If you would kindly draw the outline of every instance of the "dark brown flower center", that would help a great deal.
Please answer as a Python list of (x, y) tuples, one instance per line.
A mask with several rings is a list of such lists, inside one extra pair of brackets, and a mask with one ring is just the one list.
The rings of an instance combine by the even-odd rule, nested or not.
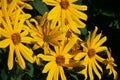
[(90, 59), (91, 57), (95, 56), (96, 53), (94, 49), (90, 49), (89, 51), (88, 49), (88, 55)]
[(63, 56), (60, 55), (56, 57), (56, 63), (60, 66), (62, 66), (63, 63), (64, 65), (65, 59)]
[(7, 0), (7, 2), (9, 5), (12, 1), (13, 0)]
[(61, 0), (60, 4), (61, 6), (61, 8), (66, 9), (68, 9), (69, 5), (69, 4), (68, 0)]
[(21, 37), (19, 33), (13, 33), (11, 36), (12, 42), (13, 40), (14, 45), (16, 45), (21, 42)]

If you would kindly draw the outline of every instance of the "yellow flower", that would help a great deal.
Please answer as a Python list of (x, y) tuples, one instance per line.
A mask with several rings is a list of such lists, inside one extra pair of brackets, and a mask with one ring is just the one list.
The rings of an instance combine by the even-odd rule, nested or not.
[(30, 29), (32, 37), (34, 38), (36, 43), (37, 43), (33, 48), (35, 49), (40, 47), (44, 47), (43, 48), (45, 52), (45, 54), (48, 53), (48, 52), (50, 48), (49, 49), (49, 44), (53, 46), (55, 46), (59, 45), (59, 41), (63, 39), (65, 37), (63, 36), (61, 31), (59, 31), (59, 27), (55, 27), (54, 29), (51, 29), (51, 25), (50, 21), (46, 21), (47, 14), (45, 14), (41, 20), (39, 21), (41, 21), (39, 25), (38, 23), (35, 19), (31, 19), (31, 22), (33, 22), (37, 25), (32, 25), (28, 20), (27, 22), (28, 24), (31, 29)]
[(43, 73), (47, 73), (48, 71), (48, 75), (46, 80), (58, 80), (59, 79), (59, 75), (60, 73), (61, 80), (66, 80), (66, 77), (63, 69), (64, 65), (69, 64), (69, 62), (72, 57), (69, 53), (69, 52), (75, 43), (76, 43), (77, 39), (75, 38), (74, 38), (67, 43), (68, 44), (63, 44), (65, 42), (62, 42), (62, 44), (58, 46), (53, 48), (55, 48), (55, 51), (51, 51), (48, 55), (39, 54), (38, 56), (44, 60), (45, 61), (49, 61), (45, 66), (42, 72)]
[(52, 27), (56, 27), (55, 26), (58, 21), (58, 25), (60, 21), (60, 23), (61, 27), (65, 27), (66, 25), (70, 27), (68, 28), (74, 31), (74, 32), (79, 33), (78, 29), (76, 28), (81, 28), (86, 26), (83, 22), (78, 19), (87, 20), (87, 15), (84, 13), (80, 11), (84, 11), (87, 10), (87, 6), (83, 5), (77, 5), (73, 3), (77, 1), (78, 0), (43, 0), (43, 2), (44, 2), (48, 5), (52, 6), (56, 6), (49, 12), (48, 16), (48, 20), (52, 20)]
[(6, 16), (4, 16), (4, 19), (1, 15), (0, 18), (0, 20), (3, 26), (4, 26), (4, 30), (3, 28), (0, 28), (0, 34), (5, 37), (1, 40), (0, 41), (0, 48), (7, 48), (5, 47), (9, 46), (8, 63), (7, 62), (8, 66), (8, 67), (10, 71), (13, 67), (14, 57), (14, 50), (15, 52), (16, 57), (15, 55), (18, 64), (19, 64), (22, 69), (25, 69), (25, 63), (24, 59), (25, 59), (30, 62), (33, 63), (33, 61), (34, 61), (32, 57), (33, 53), (33, 51), (22, 43), (25, 43), (30, 44), (32, 40), (32, 38), (28, 36), (26, 35), (28, 35), (28, 31), (26, 31), (22, 28), (27, 26), (25, 25), (24, 24), (24, 23), (26, 19), (26, 17), (30, 17), (31, 16), (27, 14), (23, 14), (22, 17), (20, 13), (21, 11), (20, 7), (16, 12), (14, 16), (14, 25), (12, 22), (10, 18), (6, 8), (4, 8), (2, 9), (6, 12), (4, 12)]
[(85, 75), (85, 78), (87, 78), (87, 71), (88, 69), (88, 74), (90, 78), (90, 80), (94, 80), (93, 71), (94, 71), (96, 75), (97, 75), (100, 80), (101, 78), (101, 76), (98, 70), (98, 69), (102, 72), (103, 72), (101, 67), (97, 62), (97, 61), (101, 62), (106, 59), (103, 58), (101, 57), (96, 53), (103, 51), (108, 49), (107, 48), (106, 46), (100, 46), (108, 39), (105, 37), (101, 38), (102, 34), (103, 33), (101, 33), (97, 35), (96, 34), (96, 33), (98, 29), (96, 26), (95, 29), (92, 34), (92, 36), (90, 32), (89, 33), (88, 39), (86, 43), (83, 43), (81, 44), (83, 48), (83, 52), (78, 53), (75, 57), (74, 59), (77, 60), (79, 60), (83, 58), (84, 56), (83, 63), (86, 67), (84, 67), (86, 68), (79, 73), (81, 73)]
[(114, 59), (115, 58), (111, 57), (111, 49), (110, 51), (108, 50), (107, 49), (107, 54), (108, 58), (102, 62), (106, 65), (106, 69), (109, 69), (109, 74), (110, 76), (113, 72), (114, 80), (117, 80), (117, 73), (115, 69), (113, 68), (118, 66), (114, 63)]

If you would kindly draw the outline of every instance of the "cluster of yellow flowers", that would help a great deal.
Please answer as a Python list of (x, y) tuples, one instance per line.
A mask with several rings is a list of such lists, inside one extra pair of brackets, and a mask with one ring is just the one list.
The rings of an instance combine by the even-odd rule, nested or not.
[[(102, 67), (100, 66), (98, 62), (102, 63), (102, 64), (106, 65), (106, 69), (110, 69), (109, 73), (111, 76), (112, 72), (115, 80), (117, 77), (117, 73), (113, 67), (117, 66), (114, 62), (113, 56), (112, 58), (111, 56), (111, 52), (106, 46), (102, 46), (103, 43), (107, 40), (106, 36), (102, 37), (102, 33), (97, 34), (98, 28), (96, 25), (94, 32), (89, 32), (87, 40), (87, 41), (83, 40), (79, 37), (76, 34), (80, 35), (81, 33), (79, 28), (85, 28), (86, 24), (85, 23), (80, 20), (82, 20), (86, 21), (87, 19), (87, 15), (81, 11), (87, 11), (87, 6), (85, 5), (78, 5), (73, 3), (77, 1), (78, 0), (43, 0), (43, 2), (50, 6), (54, 6), (53, 7), (50, 11), (51, 12), (47, 12), (42, 16), (37, 16), (35, 20), (33, 17), (32, 19), (30, 14), (25, 13), (23, 10), (24, 8), (31, 9), (33, 7), (26, 3), (26, 1), (33, 1), (31, 0), (0, 0), (0, 48), (5, 48), (9, 46), (8, 61), (7, 66), (8, 64), (8, 69), (10, 70), (14, 67), (14, 62), (17, 62), (19, 66), (23, 69), (25, 69), (26, 68), (25, 61), (26, 60), (31, 63), (32, 63), (36, 62), (39, 66), (41, 63), (41, 59), (44, 61), (48, 62), (44, 67), (44, 68), (41, 73), (48, 73), (46, 80), (58, 80), (60, 75), (61, 80), (66, 80), (65, 71), (64, 73), (64, 68), (71, 69), (84, 65), (86, 67), (82, 70), (77, 72), (84, 75), (86, 80), (89, 76), (90, 80), (94, 80), (94, 76), (93, 72), (97, 75), (100, 80), (101, 78), (101, 73), (103, 73)], [(103, 51), (107, 53), (108, 58), (104, 58), (99, 55), (99, 53)], [(37, 56), (34, 52), (35, 49), (38, 49), (41, 48), (45, 51), (42, 53), (37, 53)], [(32, 48), (28, 45), (30, 44), (35, 44)]]

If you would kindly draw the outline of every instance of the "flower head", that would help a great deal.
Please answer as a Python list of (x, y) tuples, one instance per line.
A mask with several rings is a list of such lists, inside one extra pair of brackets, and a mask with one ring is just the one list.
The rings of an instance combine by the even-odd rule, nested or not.
[(51, 29), (51, 22), (46, 20), (47, 15), (46, 13), (40, 21), (40, 25), (35, 19), (30, 19), (32, 20), (30, 21), (35, 23), (35, 25), (33, 25), (29, 22), (27, 21), (28, 24), (31, 29), (30, 29), (32, 37), (34, 38), (36, 43), (34, 47), (33, 48), (35, 49), (39, 47), (43, 47), (43, 48), (45, 52), (45, 54), (49, 51), (50, 47), (49, 49), (49, 45), (56, 46), (60, 45), (59, 44), (59, 41), (63, 39), (64, 37), (61, 31), (59, 31), (59, 27), (55, 27), (54, 29)]
[(52, 20), (52, 27), (56, 27), (54, 26), (58, 23), (59, 26), (60, 24), (61, 28), (65, 28), (64, 27), (69, 29), (70, 30), (74, 31), (76, 33), (80, 33), (80, 30), (79, 32), (78, 28), (82, 28), (86, 26), (83, 22), (78, 19), (87, 20), (87, 15), (84, 13), (80, 11), (84, 11), (87, 10), (87, 6), (83, 5), (77, 5), (73, 3), (77, 1), (78, 0), (43, 0), (43, 2), (44, 2), (48, 5), (52, 6), (56, 6), (49, 12), (47, 19), (48, 17), (48, 20)]
[(102, 62), (102, 63), (106, 65), (106, 69), (109, 69), (109, 74), (110, 76), (113, 72), (114, 80), (118, 79), (117, 78), (117, 73), (115, 69), (113, 68), (118, 66), (114, 63), (114, 59), (115, 58), (111, 57), (111, 49), (110, 51), (108, 50), (107, 49), (107, 54), (108, 58)]
[[(23, 27), (27, 26), (25, 25), (24, 24), (25, 20), (31, 16), (28, 14), (21, 14), (21, 8), (18, 9), (13, 17), (15, 21), (14, 22), (10, 19), (9, 14), (7, 10), (7, 9), (2, 6), (3, 8), (3, 10), (6, 16), (4, 16), (4, 19), (1, 15), (0, 18), (1, 24), (2, 24), (4, 28), (1, 28), (0, 26), (0, 34), (4, 37), (1, 41), (0, 39), (0, 48), (7, 48), (5, 47), (9, 46), (8, 63), (8, 67), (10, 71), (13, 68), (14, 60), (15, 59), (22, 69), (25, 69), (26, 65), (25, 67), (25, 63), (24, 59), (25, 59), (30, 62), (33, 63), (33, 61), (34, 61), (32, 57), (33, 53), (33, 51), (24, 44), (22, 43), (25, 43), (30, 44), (32, 40), (32, 38), (28, 36), (27, 36), (29, 32), (23, 29)], [(14, 59), (14, 55), (15, 53), (15, 57)]]
[(87, 41), (87, 42), (81, 44), (83, 48), (83, 52), (81, 52), (76, 55), (74, 59), (77, 60), (81, 60), (79, 59), (85, 58), (83, 60), (83, 64), (86, 66), (85, 69), (80, 72), (81, 73), (85, 75), (85, 78), (87, 78), (87, 69), (88, 71), (88, 75), (89, 73), (90, 80), (93, 80), (94, 79), (93, 72), (94, 71), (96, 75), (97, 75), (100, 80), (101, 78), (101, 76), (99, 72), (98, 73), (98, 68), (102, 73), (102, 68), (100, 66), (97, 62), (97, 61), (101, 62), (106, 59), (103, 58), (101, 57), (96, 53), (103, 51), (108, 49), (107, 48), (106, 46), (100, 46), (108, 39), (105, 37), (101, 38), (101, 33), (97, 35), (96, 34), (96, 33), (98, 29), (96, 26), (95, 29), (92, 34), (92, 36), (90, 32), (89, 31), (89, 35)]
[(51, 51), (50, 53), (46, 55), (40, 54), (37, 55), (45, 61), (49, 61), (48, 62), (45, 66), (42, 72), (43, 73), (47, 73), (48, 71), (48, 75), (46, 80), (58, 80), (59, 79), (59, 75), (60, 73), (61, 80), (66, 80), (66, 78), (63, 67), (66, 67), (67, 64), (69, 64), (69, 62), (72, 57), (73, 56), (69, 54), (69, 52), (72, 47), (76, 42), (77, 39), (75, 38), (73, 39), (66, 44), (65, 45), (63, 41), (63, 44), (62, 44), (58, 46), (53, 47), (55, 48), (55, 51)]

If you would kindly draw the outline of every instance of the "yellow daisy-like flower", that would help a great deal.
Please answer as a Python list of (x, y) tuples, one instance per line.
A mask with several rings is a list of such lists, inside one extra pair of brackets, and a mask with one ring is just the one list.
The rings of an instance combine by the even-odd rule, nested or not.
[(90, 32), (89, 31), (89, 36), (87, 41), (88, 42), (84, 43), (81, 44), (83, 48), (83, 52), (78, 53), (75, 57), (74, 59), (77, 60), (79, 60), (83, 58), (84, 56), (83, 63), (86, 67), (84, 67), (86, 68), (79, 73), (81, 73), (85, 75), (85, 80), (87, 77), (87, 69), (88, 71), (88, 75), (89, 73), (90, 80), (94, 80), (93, 71), (94, 71), (96, 75), (97, 75), (100, 80), (101, 78), (101, 76), (98, 70), (98, 69), (102, 72), (103, 72), (101, 67), (97, 62), (97, 61), (101, 62), (106, 59), (103, 58), (101, 57), (96, 53), (103, 51), (108, 49), (107, 48), (106, 46), (100, 46), (108, 39), (105, 37), (101, 38), (102, 34), (103, 33), (101, 33), (97, 35), (96, 34), (96, 33), (98, 29), (96, 26), (95, 29), (92, 34), (92, 36)]
[(32, 40), (32, 38), (28, 36), (26, 35), (28, 35), (28, 31), (23, 30), (23, 27), (27, 26), (25, 25), (24, 24), (24, 23), (26, 19), (26, 17), (30, 17), (30, 15), (26, 14), (25, 14), (21, 16), (20, 11), (21, 13), (21, 9), (20, 8), (16, 11), (16, 15), (14, 15), (15, 20), (14, 25), (12, 22), (10, 18), (6, 8), (3, 8), (5, 12), (4, 12), (6, 16), (5, 15), (3, 19), (0, 15), (0, 20), (3, 26), (4, 26), (4, 30), (3, 28), (0, 28), (0, 34), (5, 37), (1, 40), (0, 41), (0, 48), (7, 48), (5, 47), (9, 46), (8, 63), (7, 62), (8, 66), (8, 67), (10, 71), (13, 67), (14, 57), (14, 50), (15, 52), (16, 57), (15, 55), (15, 57), (17, 62), (23, 70), (24, 68), (25, 70), (26, 65), (25, 67), (25, 63), (24, 59), (25, 59), (30, 62), (33, 63), (34, 61), (33, 57), (32, 59), (33, 52), (32, 50), (23, 44), (24, 43), (30, 44)]
[[(70, 50), (76, 42), (78, 40), (75, 38), (73, 39), (66, 44), (62, 44), (56, 47), (54, 47), (55, 49), (55, 51), (51, 51), (49, 54), (49, 55), (38, 54), (40, 55), (37, 55), (45, 61), (49, 61), (45, 66), (42, 72), (43, 73), (47, 73), (48, 71), (48, 75), (46, 80), (58, 80), (59, 79), (59, 75), (60, 73), (61, 80), (66, 80), (66, 78), (63, 67), (67, 64), (69, 64), (69, 62), (72, 57), (69, 53)], [(63, 41), (62, 43), (64, 43)]]
[(45, 4), (52, 6), (56, 6), (49, 12), (48, 16), (48, 20), (52, 20), (52, 27), (56, 27), (55, 26), (58, 21), (58, 26), (60, 21), (61, 28), (62, 27), (63, 27), (67, 25), (68, 27), (69, 25), (69, 29), (73, 30), (73, 31), (78, 33), (80, 32), (76, 29), (79, 28), (85, 27), (85, 24), (81, 21), (78, 19), (87, 20), (87, 15), (84, 13), (80, 11), (85, 11), (87, 10), (87, 6), (83, 5), (77, 5), (73, 3), (77, 1), (78, 0), (43, 0), (43, 2), (47, 3)]
[(35, 19), (31, 19), (31, 22), (34, 22), (36, 25), (35, 26), (30, 23), (27, 21), (28, 24), (31, 29), (30, 29), (32, 37), (34, 38), (36, 43), (37, 43), (33, 48), (35, 49), (39, 47), (43, 47), (43, 48), (45, 52), (45, 54), (48, 53), (49, 49), (49, 44), (53, 46), (55, 46), (59, 45), (59, 40), (61, 40), (65, 37), (63, 36), (61, 31), (59, 31), (59, 27), (55, 27), (54, 29), (51, 29), (51, 25), (50, 21), (46, 21), (47, 14), (46, 13), (40, 21), (40, 24), (38, 24), (38, 23)]
[(107, 49), (107, 54), (108, 58), (101, 63), (104, 63), (106, 65), (106, 69), (107, 69), (111, 70), (109, 71), (109, 75), (111, 75), (113, 72), (114, 80), (117, 80), (117, 73), (115, 69), (113, 68), (118, 66), (114, 63), (114, 59), (115, 58), (111, 57), (111, 49), (110, 51), (108, 50)]

